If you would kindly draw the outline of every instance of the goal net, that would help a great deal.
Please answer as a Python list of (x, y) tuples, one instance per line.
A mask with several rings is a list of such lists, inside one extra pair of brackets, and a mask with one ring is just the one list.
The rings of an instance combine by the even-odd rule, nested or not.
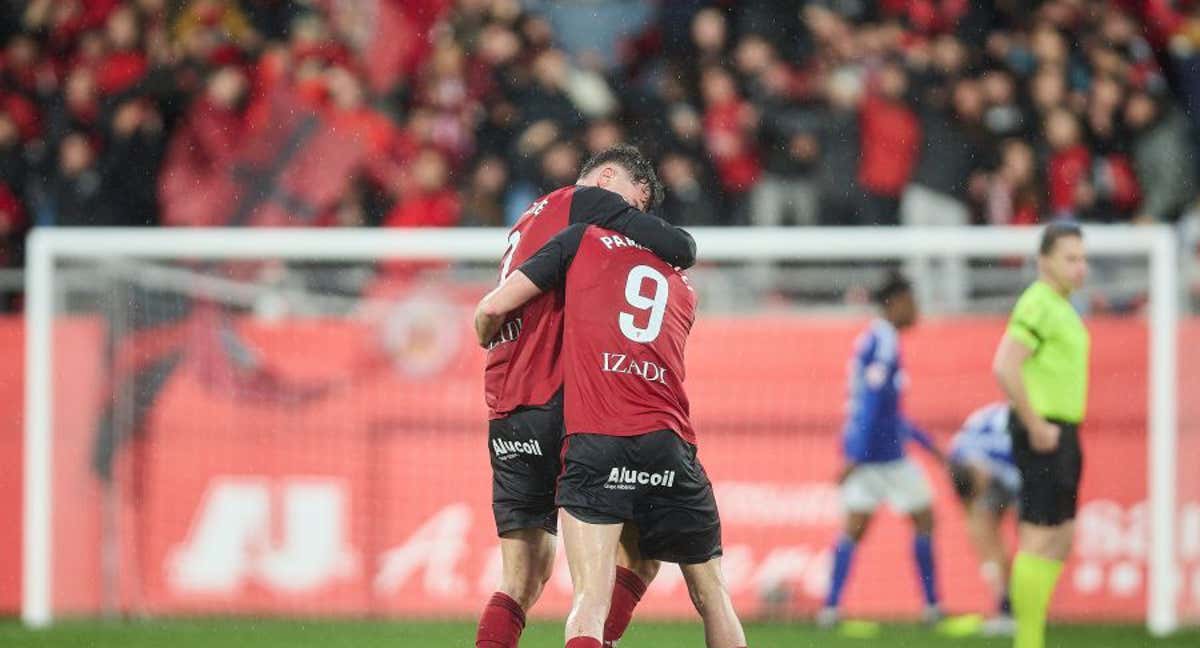
[[(34, 626), (67, 616), (237, 614), (472, 618), (497, 584), (500, 565), (492, 520), (482, 384), (484, 354), (473, 342), (469, 319), (475, 301), (494, 284), (505, 233), (491, 230), (335, 231), (266, 230), (38, 231), (31, 237), (28, 281), (23, 618)], [(971, 411), (1001, 398), (990, 373), (991, 358), (1016, 295), (1033, 277), (1037, 230), (861, 229), (698, 229), (701, 265), (691, 271), (701, 309), (688, 346), (687, 383), (703, 461), (713, 481), (723, 519), (726, 575), (744, 617), (808, 619), (822, 603), (841, 515), (837, 486), (850, 350), (872, 315), (865, 295), (890, 269), (904, 269), (914, 281), (924, 314), (900, 342), (909, 383), (904, 408), (944, 447)], [(1200, 475), (1183, 467), (1200, 465), (1200, 405), (1186, 394), (1200, 393), (1200, 325), (1183, 304), (1175, 237), (1167, 228), (1086, 230), (1094, 276), (1079, 302), (1094, 340), (1089, 414), (1082, 433), (1087, 454), (1077, 546), (1053, 606), (1057, 618), (1096, 621), (1145, 619), (1159, 633), (1200, 617)], [(921, 607), (907, 520), (883, 510), (858, 553), (845, 600), (846, 615), (876, 618), (913, 618)], [(995, 604), (963, 525), (963, 515), (944, 468), (914, 447), (913, 453), (935, 491), (938, 586), (948, 611), (989, 613)], [(665, 568), (639, 609), (639, 617), (689, 617), (692, 613), (678, 571)], [(561, 565), (534, 614), (560, 616), (569, 608), (570, 577)]]

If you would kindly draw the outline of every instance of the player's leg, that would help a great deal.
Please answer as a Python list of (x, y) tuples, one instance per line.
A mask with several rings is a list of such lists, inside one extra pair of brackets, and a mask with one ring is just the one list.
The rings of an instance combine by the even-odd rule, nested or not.
[(886, 495), (877, 465), (867, 464), (857, 466), (843, 480), (840, 489), (841, 500), (846, 514), (843, 530), (834, 545), (829, 588), (823, 608), (817, 615), (817, 624), (822, 627), (832, 627), (838, 623), (841, 598), (848, 579), (857, 545), (865, 535), (875, 510)]
[(556, 478), (560, 471), (559, 450), (561, 443), (561, 409), (553, 402), (549, 407), (520, 410), (503, 419), (489, 422), (489, 446), (493, 479), (493, 511), (501, 545), (502, 577), (500, 587), (490, 598), (480, 618), (476, 640), (477, 648), (515, 648), (525, 625), (525, 614), (538, 599), (551, 573), (554, 561), (557, 512), (554, 500)]
[(990, 471), (980, 465), (968, 464), (952, 465), (950, 469), (952, 481), (963, 505), (968, 536), (979, 558), (981, 576), (994, 593), (997, 603), (998, 618), (1005, 620), (1011, 625), (1011, 606), (1008, 594), (1008, 577), (1011, 567), (1010, 555), (1005, 543), (1001, 527), (1006, 511), (1011, 508), (1016, 495), (991, 475)]
[(560, 508), (564, 540), (574, 586), (573, 607), (565, 628), (569, 648), (600, 647), (616, 579), (617, 553), (624, 523), (632, 518), (634, 491), (621, 484), (610, 483), (612, 469), (622, 467), (635, 470), (638, 465), (638, 439), (589, 434), (577, 434), (566, 437), (562, 473), (558, 481), (556, 501)]
[(502, 575), (500, 587), (489, 600), (481, 616), (477, 630), (476, 648), (512, 648), (516, 646), (525, 624), (525, 614), (538, 599), (552, 571), (556, 546), (554, 535), (541, 528), (516, 530), (505, 533), (500, 540), (502, 563)]
[(684, 577), (692, 602), (703, 620), (707, 648), (744, 648), (747, 644), (743, 629), (732, 603), (721, 571), (720, 558), (716, 557), (700, 564), (681, 564), (680, 568)]
[(641, 445), (642, 465), (658, 475), (671, 474), (666, 483), (652, 484), (636, 502), (634, 517), (641, 532), (639, 546), (643, 556), (680, 564), (693, 602), (704, 621), (708, 648), (738, 648), (746, 645), (740, 622), (735, 614), (720, 569), (720, 557), (722, 552), (720, 519), (710, 480), (696, 456), (696, 448), (668, 430), (643, 436)]
[(934, 517), (932, 509), (927, 507), (913, 512), (911, 516), (914, 526), (913, 553), (925, 606), (923, 620), (929, 624), (941, 620), (942, 616), (936, 581), (936, 571), (933, 544), (933, 535)]
[(1063, 425), (1058, 448), (1049, 453), (1035, 452), (1029, 444), (1028, 435), (1014, 416), (1010, 423), (1014, 459), (1022, 474), (1020, 502), (1019, 551), (1013, 562), (1010, 591), (1017, 628), (1014, 645), (1018, 648), (1043, 648), (1045, 644), (1045, 630), (1048, 608), (1065, 560), (1069, 554), (1072, 544), (1079, 481), (1082, 467), (1082, 457), (1076, 426)]
[(567, 648), (600, 648), (615, 578), (616, 554), (620, 540), (622, 524), (594, 524), (579, 519), (564, 507), (561, 516), (562, 533), (574, 590), (572, 608), (567, 618), (565, 632)]
[(1045, 644), (1045, 630), (1048, 608), (1069, 549), (1069, 541), (1064, 542), (1063, 536), (1073, 532), (1073, 523), (1058, 525), (1042, 525), (1021, 523), (1018, 530), (1019, 550), (1013, 562), (1010, 584), (1010, 593), (1017, 630), (1014, 645), (1018, 648), (1043, 648)]
[(639, 533), (636, 525), (627, 522), (623, 528), (617, 559), (617, 565), (611, 601), (608, 616), (605, 622), (603, 644), (605, 648), (612, 648), (616, 646), (630, 623), (634, 610), (644, 594), (650, 582), (655, 578), (661, 565), (659, 561), (643, 557), (639, 547)]
[(924, 474), (914, 461), (906, 458), (887, 464), (882, 473), (886, 479), (890, 504), (899, 512), (909, 514), (914, 526), (913, 554), (925, 606), (924, 619), (928, 624), (942, 619), (937, 588), (933, 540), (934, 515), (932, 507), (932, 491)]
[(817, 622), (820, 627), (830, 627), (838, 623), (841, 598), (848, 580), (855, 552), (859, 543), (865, 535), (873, 515), (871, 512), (850, 511), (846, 515), (843, 530), (834, 547), (829, 589), (826, 596), (823, 609), (818, 613)]
[(518, 603), (523, 610), (529, 610), (540, 597), (546, 583), (551, 576), (556, 550), (556, 537), (544, 529), (523, 529), (506, 534), (500, 541), (502, 564), (502, 577), (499, 591), (505, 594)]
[(1070, 520), (1061, 524), (1053, 525), (1044, 525), (1022, 522), (1018, 528), (1018, 540), (1020, 551), (1051, 560), (1061, 562), (1066, 560), (1073, 545), (1074, 529), (1074, 521)]

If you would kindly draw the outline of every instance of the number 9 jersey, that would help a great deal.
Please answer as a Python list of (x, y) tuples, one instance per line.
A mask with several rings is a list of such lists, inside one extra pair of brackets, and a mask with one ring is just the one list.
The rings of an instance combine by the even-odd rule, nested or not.
[(587, 433), (614, 436), (635, 436), (669, 429), (693, 445), (696, 437), (690, 421), (688, 400), (684, 389), (686, 341), (695, 319), (696, 297), (684, 274), (625, 236), (595, 226), (575, 225), (564, 230), (519, 268), (542, 290), (561, 286), (566, 296), (563, 348), (565, 433), (569, 434)]

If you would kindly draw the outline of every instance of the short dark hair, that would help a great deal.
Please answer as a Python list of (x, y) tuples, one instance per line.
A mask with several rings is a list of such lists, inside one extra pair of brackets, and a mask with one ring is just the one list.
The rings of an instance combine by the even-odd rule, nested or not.
[(871, 293), (872, 300), (876, 303), (882, 306), (887, 304), (892, 298), (901, 294), (911, 292), (911, 284), (907, 278), (901, 273), (897, 271), (891, 271), (886, 277)]
[(1056, 221), (1047, 225), (1043, 232), (1039, 248), (1039, 254), (1042, 256), (1047, 256), (1053, 253), (1057, 241), (1063, 238), (1074, 237), (1078, 238), (1082, 240), (1083, 236), (1083, 232), (1079, 224), (1073, 221)]
[(665, 194), (665, 190), (655, 171), (653, 164), (634, 146), (627, 144), (618, 144), (599, 152), (586, 161), (580, 172), (580, 178), (586, 176), (596, 169), (606, 164), (616, 164), (628, 171), (634, 183), (647, 186), (649, 193), (649, 201), (647, 209), (652, 209), (661, 205)]

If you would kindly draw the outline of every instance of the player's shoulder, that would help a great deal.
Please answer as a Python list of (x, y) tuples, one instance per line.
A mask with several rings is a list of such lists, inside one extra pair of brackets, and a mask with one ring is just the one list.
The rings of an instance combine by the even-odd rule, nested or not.
[(564, 206), (568, 204), (567, 200), (573, 195), (577, 185), (568, 185), (541, 196), (531, 202), (513, 225), (512, 230), (520, 230), (529, 227), (535, 219), (540, 220), (548, 213), (559, 213)]
[(542, 197), (542, 199), (549, 199), (570, 196), (574, 196), (579, 191), (585, 188), (580, 185), (566, 185), (552, 191)]
[(1014, 313), (1026, 311), (1039, 311), (1050, 305), (1055, 296), (1052, 290), (1041, 281), (1035, 281), (1028, 286), (1021, 294), (1017, 300), (1014, 309)]
[(876, 318), (861, 335), (859, 351), (870, 356), (877, 361), (888, 361), (894, 359), (898, 352), (899, 337), (896, 328), (884, 318)]
[(640, 252), (657, 259), (648, 249), (629, 237), (612, 230), (593, 225), (587, 225), (583, 232), (583, 240), (604, 253), (627, 254), (640, 257)]
[(1027, 286), (1021, 293), (1017, 299), (1017, 303), (1026, 302), (1036, 299), (1040, 292), (1038, 288), (1039, 283), (1035, 281)]
[(976, 410), (968, 417), (965, 427), (972, 429), (1006, 429), (1009, 412), (1008, 402), (998, 401), (986, 405)]

